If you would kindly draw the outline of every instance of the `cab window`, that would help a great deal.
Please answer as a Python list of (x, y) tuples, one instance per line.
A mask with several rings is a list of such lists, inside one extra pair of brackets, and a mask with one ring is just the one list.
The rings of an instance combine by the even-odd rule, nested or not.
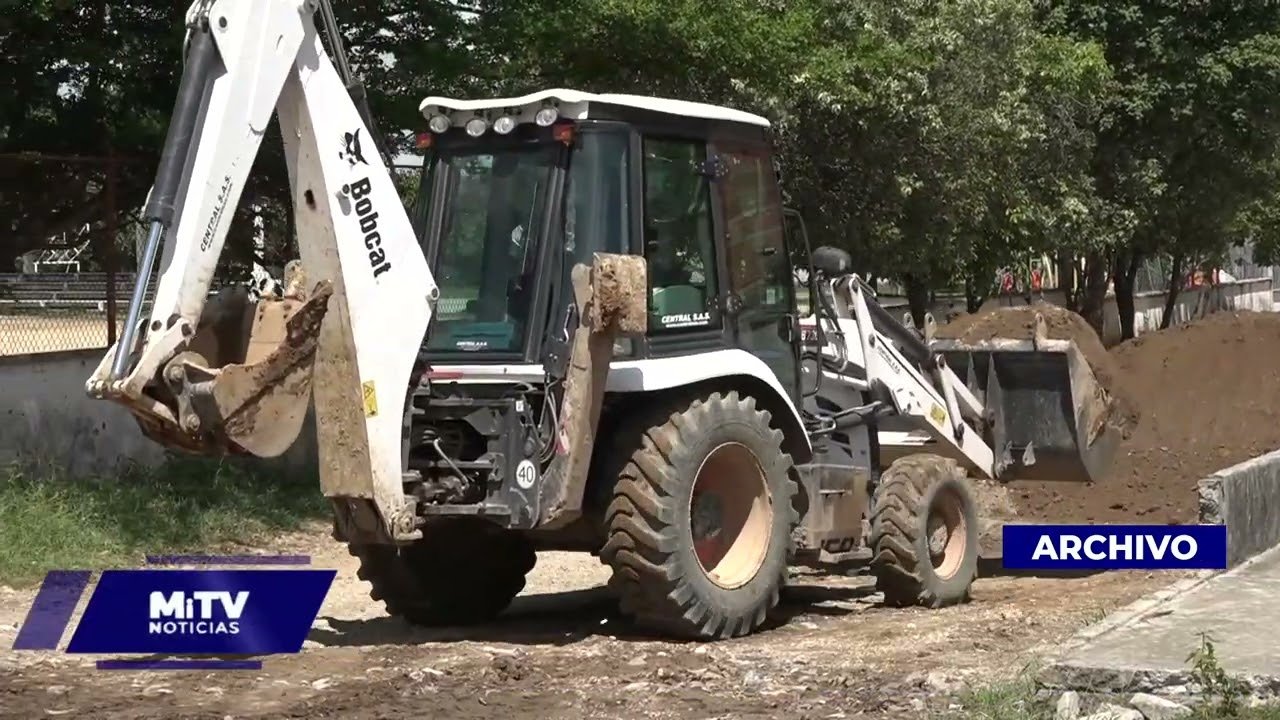
[(706, 157), (705, 145), (701, 142), (673, 139), (646, 138), (644, 142), (644, 253), (648, 264), (650, 328), (657, 333), (670, 330), (713, 327), (719, 321), (713, 311), (717, 284), (711, 197), (708, 180), (700, 171)]

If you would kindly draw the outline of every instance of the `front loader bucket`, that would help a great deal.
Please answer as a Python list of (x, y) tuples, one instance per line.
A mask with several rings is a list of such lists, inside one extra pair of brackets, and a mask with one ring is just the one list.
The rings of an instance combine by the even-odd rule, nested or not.
[(283, 298), (266, 298), (252, 304), (239, 288), (208, 302), (198, 328), (186, 350), (168, 362), (161, 375), (165, 388), (163, 403), (173, 411), (170, 419), (136, 408), (134, 412), (144, 433), (161, 444), (203, 454), (246, 453), (261, 457), (275, 457), (285, 453), (298, 437), (310, 405), (314, 360), (321, 327), (333, 288), (323, 281), (304, 299), (297, 287)]
[(1024, 340), (999, 338), (968, 343), (957, 340), (934, 340), (930, 349), (943, 356), (951, 368), (986, 406), (988, 424), (984, 431), (995, 455), (995, 476), (1001, 479), (1082, 482), (1103, 480), (1110, 468), (1122, 436), (1114, 401), (1097, 377), (1077, 345), (1069, 340), (1047, 339), (1040, 332), (1035, 339)]

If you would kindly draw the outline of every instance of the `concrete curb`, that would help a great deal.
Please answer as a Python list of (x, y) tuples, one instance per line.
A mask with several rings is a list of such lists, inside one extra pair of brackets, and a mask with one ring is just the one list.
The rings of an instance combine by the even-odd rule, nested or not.
[(1228, 567), (1234, 567), (1254, 556), (1280, 544), (1280, 451), (1275, 451), (1221, 470), (1198, 482), (1199, 514), (1201, 524), (1218, 524), (1227, 526), (1228, 542)]
[[(1197, 691), (1188, 670), (1115, 665), (1107, 667), (1068, 661), (1089, 643), (1117, 630), (1148, 618), (1172, 612), (1167, 606), (1172, 601), (1197, 589), (1214, 577), (1234, 574), (1257, 561), (1269, 551), (1280, 553), (1280, 482), (1280, 451), (1275, 451), (1218, 471), (1197, 483), (1200, 523), (1226, 525), (1228, 537), (1227, 571), (1203, 571), (1143, 597), (1106, 616), (1102, 621), (1083, 628), (1052, 650), (1037, 678), (1044, 687), (1117, 694), (1143, 692), (1166, 696), (1175, 696)], [(1239, 676), (1250, 686), (1254, 698), (1271, 699), (1280, 697), (1280, 675), (1270, 676)]]
[(1065, 657), (1089, 642), (1121, 627), (1140, 620), (1145, 617), (1160, 614), (1162, 606), (1170, 601), (1195, 589), (1220, 573), (1216, 571), (1198, 571), (1194, 576), (1180, 580), (1140, 598), (1107, 615), (1101, 620), (1078, 631), (1065, 641), (1057, 645), (1054, 657)]
[[(1133, 623), (1172, 612), (1165, 607), (1172, 601), (1197, 589), (1213, 578), (1239, 573), (1272, 552), (1280, 553), (1278, 546), (1267, 553), (1260, 553), (1227, 571), (1202, 571), (1143, 597), (1106, 616), (1103, 620), (1082, 629), (1062, 643), (1048, 656), (1037, 678), (1041, 685), (1048, 688), (1117, 694), (1143, 692), (1165, 696), (1175, 696), (1195, 690), (1188, 669), (1171, 670), (1136, 666), (1100, 666), (1070, 662), (1066, 659), (1095, 639)], [(1249, 685), (1253, 697), (1268, 700), (1280, 698), (1280, 674), (1264, 676), (1234, 675)]]

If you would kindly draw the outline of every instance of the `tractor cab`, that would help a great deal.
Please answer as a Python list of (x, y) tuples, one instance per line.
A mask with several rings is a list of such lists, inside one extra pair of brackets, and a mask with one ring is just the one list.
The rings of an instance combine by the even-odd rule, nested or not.
[(754, 114), (704, 104), (626, 95), (599, 95), (567, 90), (550, 90), (522, 97), (468, 101), (431, 97), (420, 105), (429, 129), (418, 138), (426, 156), (414, 215), (417, 230), (441, 293), (424, 352), (431, 365), (536, 365), (564, 344), (574, 323), (571, 272), (576, 264), (590, 265), (595, 252), (642, 256), (647, 264), (647, 334), (617, 341), (614, 361), (682, 356), (723, 348), (743, 348), (766, 362), (793, 400), (797, 397), (796, 294), (787, 239), (767, 120)]

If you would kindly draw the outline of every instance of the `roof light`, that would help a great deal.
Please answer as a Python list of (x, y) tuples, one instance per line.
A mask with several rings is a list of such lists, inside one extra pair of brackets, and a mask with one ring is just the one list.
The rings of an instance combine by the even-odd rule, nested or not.
[(481, 137), (488, 128), (488, 124), (485, 118), (478, 116), (467, 121), (465, 128), (467, 134), (474, 138)]
[(554, 140), (562, 143), (566, 145), (572, 145), (575, 133), (575, 125), (571, 122), (565, 122), (554, 126), (552, 130)]
[(429, 121), (429, 127), (432, 132), (439, 133), (443, 133), (449, 130), (451, 126), (451, 121), (446, 115), (434, 115)]
[(494, 131), (500, 135), (506, 135), (513, 131), (516, 125), (516, 120), (511, 116), (505, 115), (495, 119), (493, 126)]
[(544, 107), (537, 112), (535, 116), (535, 121), (537, 125), (545, 127), (554, 123), (559, 117), (558, 109), (554, 107)]

